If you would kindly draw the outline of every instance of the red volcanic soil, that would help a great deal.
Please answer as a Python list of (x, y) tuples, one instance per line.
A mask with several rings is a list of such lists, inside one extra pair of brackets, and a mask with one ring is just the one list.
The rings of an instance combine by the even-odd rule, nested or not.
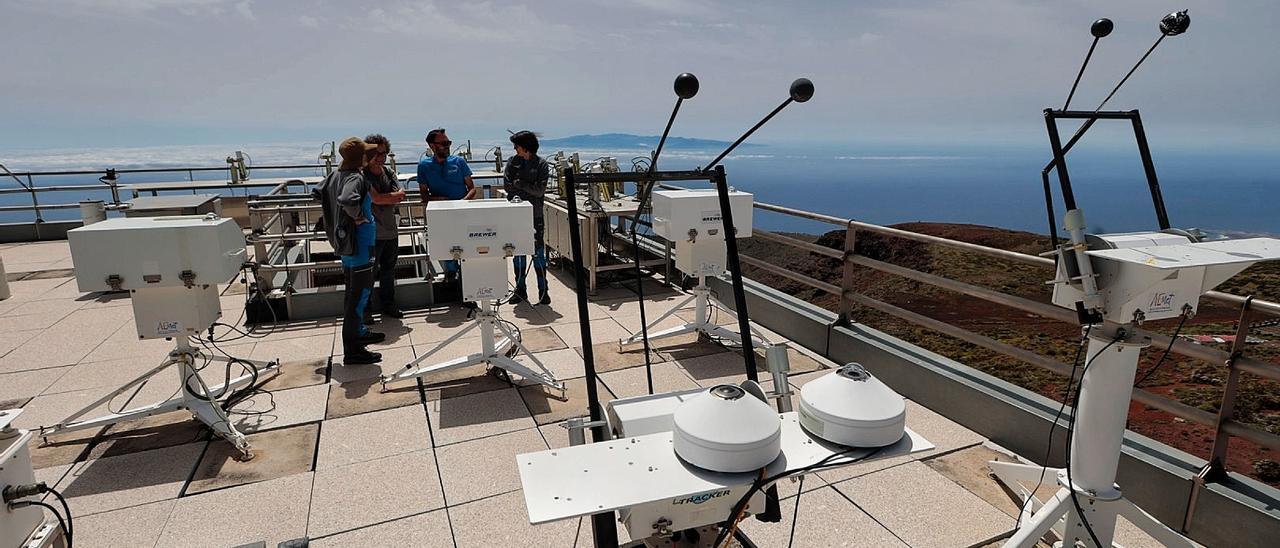
[[(1080, 326), (1041, 317), (858, 266), (855, 270), (855, 289), (865, 295), (1070, 364), (1081, 337)], [(863, 231), (857, 235), (857, 252), (867, 257), (1048, 303), (1051, 289), (1044, 282), (1053, 277), (1050, 269), (1018, 264), (952, 249)], [(899, 337), (1060, 402), (1066, 378), (867, 308), (855, 307), (853, 319)], [(1171, 355), (1143, 385), (1147, 390), (1217, 414), (1226, 367)], [(1129, 429), (1207, 460), (1213, 444), (1213, 428), (1191, 423), (1137, 403), (1130, 407)], [(1050, 248), (1047, 236), (990, 227), (958, 224), (906, 223), (895, 228), (1029, 254), (1038, 254)], [(842, 279), (839, 260), (752, 238), (741, 245), (741, 253), (786, 267), (790, 271), (838, 285)], [(1280, 384), (1242, 374), (1236, 419), (1273, 432), (1280, 432)], [(1231, 438), (1227, 469), (1280, 486), (1280, 458), (1274, 452), (1240, 438)], [(1280, 301), (1280, 265), (1257, 265), (1224, 285), (1223, 290)], [(1234, 335), (1239, 309), (1206, 300), (1180, 333)], [(838, 309), (838, 297), (748, 266), (743, 269), (751, 277), (831, 310)], [(1280, 364), (1280, 328), (1266, 327), (1252, 330), (1251, 334), (1268, 342), (1246, 346), (1245, 355)], [(793, 234), (786, 235), (842, 250), (845, 232), (836, 231), (820, 236)], [(1143, 354), (1138, 376), (1143, 375), (1160, 360), (1164, 348), (1148, 348)], [(1145, 324), (1146, 329), (1172, 335), (1177, 320)]]

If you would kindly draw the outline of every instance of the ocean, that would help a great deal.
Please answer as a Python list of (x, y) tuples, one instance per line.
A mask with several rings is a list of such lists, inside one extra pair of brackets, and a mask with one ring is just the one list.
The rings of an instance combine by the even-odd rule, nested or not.
[[(1040, 171), (1049, 159), (1048, 146), (838, 146), (762, 145), (743, 148), (724, 162), (731, 187), (754, 193), (758, 201), (880, 224), (922, 221), (967, 223), (1046, 233), (1047, 221)], [(1156, 168), (1172, 225), (1233, 236), (1280, 234), (1280, 156), (1263, 152), (1152, 149)], [(1073, 187), (1092, 233), (1153, 229), (1157, 225), (1138, 153), (1130, 146), (1078, 147), (1068, 158)], [(236, 148), (246, 151), (257, 165), (315, 163), (319, 144), (279, 143), (237, 147), (212, 145), (147, 147), (83, 150), (0, 151), (0, 162), (13, 171), (159, 167), (218, 166)], [(757, 210), (755, 225), (770, 230), (819, 233), (832, 229), (830, 225)], [(720, 151), (710, 149), (666, 150), (660, 164), (665, 169), (688, 169), (706, 164)], [(41, 193), (41, 203), (73, 203), (85, 198), (108, 198), (106, 191)], [(648, 154), (639, 150), (581, 151), (583, 161), (607, 154), (617, 157), (623, 169), (630, 169), (632, 157)], [(97, 176), (38, 176), (36, 185), (97, 184)], [(122, 175), (121, 183), (186, 180), (186, 173)], [(317, 175), (317, 170), (255, 171), (254, 177)], [(0, 223), (31, 221), (31, 212), (0, 211)], [(30, 204), (28, 194), (0, 194), (0, 205)], [(44, 219), (78, 219), (78, 210), (45, 211)], [(1059, 226), (1063, 209), (1056, 176), (1052, 179)], [(399, 161), (415, 161), (420, 150), (400, 150)], [(0, 188), (18, 188), (17, 182), (0, 174)], [(195, 174), (195, 179), (226, 179), (226, 173)], [(473, 145), (477, 164), (487, 146)], [(543, 149), (544, 157), (556, 151)]]

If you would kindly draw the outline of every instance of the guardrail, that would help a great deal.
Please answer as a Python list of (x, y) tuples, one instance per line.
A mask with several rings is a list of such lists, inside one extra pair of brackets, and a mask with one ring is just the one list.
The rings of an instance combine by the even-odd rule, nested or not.
[[(1079, 321), (1071, 310), (874, 259), (857, 253), (858, 233), (872, 233), (946, 247), (993, 258), (1052, 270), (1056, 263), (1051, 259), (780, 206), (757, 202), (757, 209), (828, 224), (845, 229), (843, 248), (832, 248), (759, 229), (753, 229), (753, 237), (838, 260), (841, 264), (840, 283), (836, 284), (814, 278), (751, 256), (741, 256), (745, 264), (839, 297), (838, 313), (842, 321), (850, 321), (855, 305), (863, 306), (1065, 376), (1071, 375), (1073, 367), (1054, 359), (936, 319), (858, 293), (854, 288), (855, 266), (861, 266), (1073, 325)], [(1133, 393), (1133, 400), (1192, 423), (1214, 428), (1215, 436), (1208, 463), (1195, 480), (1192, 497), (1197, 496), (1205, 483), (1224, 479), (1230, 437), (1238, 437), (1272, 450), (1280, 450), (1280, 435), (1237, 421), (1233, 414), (1241, 388), (1240, 373), (1248, 373), (1266, 379), (1280, 381), (1280, 365), (1244, 356), (1246, 338), (1257, 315), (1280, 316), (1280, 303), (1215, 291), (1205, 294), (1207, 299), (1240, 307), (1236, 339), (1228, 352), (1140, 329), (1136, 333), (1151, 338), (1154, 347), (1172, 346), (1172, 352), (1193, 359), (1224, 365), (1228, 370), (1218, 414), (1212, 413), (1137, 387)], [(1189, 514), (1183, 525), (1191, 523)]]

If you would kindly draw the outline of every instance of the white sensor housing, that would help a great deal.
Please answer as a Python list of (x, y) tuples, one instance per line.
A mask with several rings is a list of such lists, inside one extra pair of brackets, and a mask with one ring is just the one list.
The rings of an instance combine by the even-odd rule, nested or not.
[(858, 363), (850, 363), (829, 374), (809, 382), (801, 390), (799, 418), (802, 427), (811, 434), (830, 442), (851, 447), (881, 447), (890, 445), (900, 440), (905, 432), (906, 411), (904, 398), (869, 373)]

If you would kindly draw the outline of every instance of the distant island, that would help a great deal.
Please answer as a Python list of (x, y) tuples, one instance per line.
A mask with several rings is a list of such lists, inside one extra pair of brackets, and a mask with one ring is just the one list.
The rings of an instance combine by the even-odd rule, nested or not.
[[(541, 140), (541, 145), (547, 147), (584, 148), (638, 150), (651, 150), (656, 148), (661, 136), (646, 136), (622, 133), (597, 134), (599, 135), (587, 134), (575, 135), (561, 138)], [(723, 149), (732, 143), (727, 141), (669, 136), (664, 147), (671, 149), (705, 149), (712, 148)], [(739, 147), (758, 147), (764, 145), (745, 143)]]

